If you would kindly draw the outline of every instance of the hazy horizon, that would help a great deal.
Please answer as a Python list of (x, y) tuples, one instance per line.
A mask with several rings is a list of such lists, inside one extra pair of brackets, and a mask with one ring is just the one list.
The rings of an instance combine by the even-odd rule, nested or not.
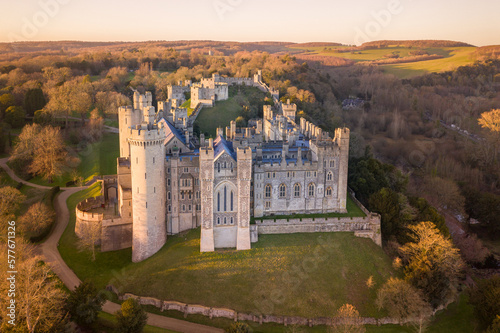
[(147, 41), (204, 40), (246, 42), (271, 41), (296, 42), (332, 42), (350, 45), (377, 40), (450, 40), (463, 42), (477, 46), (500, 44), (500, 26), (496, 21), (496, 16), (500, 9), (500, 3), (483, 0), (475, 3), (465, 0), (435, 2), (428, 0), (361, 0), (348, 2), (318, 0), (314, 1), (296, 0), (284, 1), (244, 0), (186, 0), (182, 2), (167, 1), (159, 3), (149, 0), (143, 2), (110, 0), (105, 2), (94, 0), (83, 2), (72, 0), (28, 0), (21, 2), (5, 2), (0, 4), (0, 9), (4, 16), (0, 22), (0, 42), (30, 41), (140, 42)]

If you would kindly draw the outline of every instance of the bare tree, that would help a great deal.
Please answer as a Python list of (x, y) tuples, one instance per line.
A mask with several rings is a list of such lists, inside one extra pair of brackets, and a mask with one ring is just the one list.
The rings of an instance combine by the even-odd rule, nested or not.
[(349, 304), (344, 304), (338, 309), (336, 314), (333, 319), (329, 331), (333, 333), (364, 333), (366, 330), (363, 324), (362, 318), (360, 316), (358, 311), (353, 305)]
[(27, 212), (21, 216), (18, 220), (18, 230), (23, 233), (32, 235), (37, 236), (41, 234), (45, 229), (49, 227), (54, 220), (54, 214), (47, 205), (40, 202), (36, 202), (35, 204), (31, 205)]
[(400, 324), (407, 323), (414, 325), (419, 333), (423, 332), (432, 314), (432, 310), (429, 304), (424, 299), (423, 293), (402, 279), (390, 278), (382, 287), (378, 292), (376, 303), (379, 309), (383, 308), (387, 310), (390, 316), (397, 319)]
[[(17, 272), (16, 277), (16, 311), (17, 315), (16, 322), (30, 333), (35, 332), (51, 332), (60, 331), (61, 325), (65, 318), (64, 303), (65, 295), (57, 280), (47, 265), (42, 262), (40, 256), (35, 255), (33, 247), (20, 238), (16, 243), (16, 268)], [(0, 297), (2, 304), (6, 304), (11, 303), (8, 294), (10, 283), (7, 279), (9, 276), (6, 270), (0, 270)], [(0, 246), (0, 257), (3, 262), (7, 262), (7, 246), (3, 242)], [(1, 306), (0, 313), (4, 326), (9, 319), (6, 307)]]
[(95, 261), (96, 246), (100, 243), (101, 237), (101, 223), (87, 223), (81, 226), (79, 235), (80, 241), (80, 247), (83, 249), (90, 250), (92, 254), (92, 261)]

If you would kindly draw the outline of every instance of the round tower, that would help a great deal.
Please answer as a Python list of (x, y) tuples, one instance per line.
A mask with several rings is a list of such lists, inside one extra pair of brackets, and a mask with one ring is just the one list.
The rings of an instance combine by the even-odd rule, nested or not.
[(166, 240), (165, 206), (166, 198), (166, 189), (164, 169), (165, 157), (165, 147), (163, 143), (166, 138), (165, 131), (161, 123), (160, 127), (142, 124), (131, 130), (129, 138), (130, 151), (133, 223), (132, 262), (139, 262), (155, 254), (164, 244)]

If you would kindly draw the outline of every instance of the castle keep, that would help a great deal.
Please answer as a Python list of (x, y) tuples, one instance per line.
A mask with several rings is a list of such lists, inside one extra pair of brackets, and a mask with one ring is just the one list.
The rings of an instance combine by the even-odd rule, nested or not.
[[(272, 93), (274, 107), (264, 105), (264, 118), (250, 121), (248, 128), (237, 128), (234, 121), (224, 130), (219, 128), (215, 139), (205, 139), (203, 134), (198, 138), (193, 135), (193, 114), (189, 118), (186, 110), (177, 106), (185, 89), (182, 85), (169, 88), (169, 99), (158, 103), (158, 112), (153, 105), (151, 93), (134, 93), (133, 106), (121, 107), (119, 111), (119, 130), (120, 152), (116, 182), (116, 202), (118, 215), (111, 218), (101, 218), (102, 228), (102, 249), (111, 250), (132, 246), (132, 261), (137, 262), (150, 257), (164, 245), (168, 236), (201, 226), (200, 251), (213, 251), (218, 248), (251, 249), (251, 243), (257, 241), (259, 233), (315, 232), (322, 231), (355, 231), (359, 236), (371, 238), (380, 243), (380, 219), (367, 211), (367, 217), (342, 221), (338, 218), (308, 219), (292, 222), (279, 220), (268, 226), (264, 217), (276, 215), (346, 213), (349, 128), (338, 128), (332, 138), (318, 127), (302, 118), (299, 124), (295, 123), (296, 105), (290, 102), (280, 103), (278, 93), (262, 83), (260, 70), (253, 79), (223, 78), (217, 75), (191, 86), (191, 96), (196, 102), (195, 108), (202, 108), (204, 103), (213, 105), (214, 101), (228, 98), (227, 84), (247, 84)], [(96, 219), (93, 215), (86, 220), (77, 206), (77, 230)], [(262, 218), (255, 224), (251, 224), (251, 218)]]

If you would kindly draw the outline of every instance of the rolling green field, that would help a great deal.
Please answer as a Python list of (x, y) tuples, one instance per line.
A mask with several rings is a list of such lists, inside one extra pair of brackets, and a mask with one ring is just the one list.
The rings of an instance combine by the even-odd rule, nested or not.
[[(431, 54), (435, 54), (443, 56), (445, 58), (430, 60), (418, 61), (406, 63), (381, 65), (385, 72), (395, 75), (400, 78), (407, 78), (433, 72), (439, 72), (451, 70), (464, 65), (472, 64), (474, 60), (472, 56), (477, 47), (430, 47), (421, 49)], [(304, 54), (309, 55), (332, 56), (353, 60), (357, 63), (362, 63), (368, 61), (380, 60), (385, 59), (384, 55), (395, 52), (401, 57), (405, 57), (410, 56), (409, 52), (418, 48), (413, 48), (393, 46), (384, 48), (363, 50), (360, 51), (340, 53), (333, 50), (345, 48), (346, 47), (330, 47), (331, 51), (329, 50), (325, 51), (325, 47), (308, 47)]]

